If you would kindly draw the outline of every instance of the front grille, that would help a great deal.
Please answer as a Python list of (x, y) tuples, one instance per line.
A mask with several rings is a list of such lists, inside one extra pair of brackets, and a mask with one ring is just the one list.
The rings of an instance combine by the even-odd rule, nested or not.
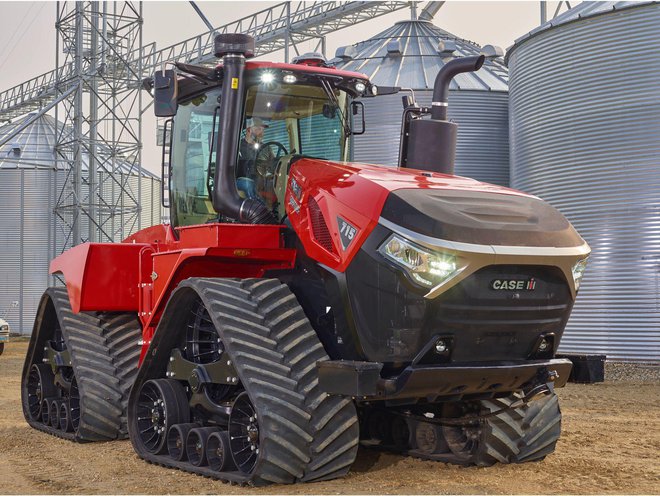
[[(564, 328), (572, 306), (572, 299), (564, 277), (559, 270), (551, 267), (505, 266), (491, 266), (480, 270), (437, 298), (433, 304), (435, 311), (433, 327), (443, 333), (454, 335), (455, 349), (451, 361), (471, 361), (517, 359), (527, 358), (541, 333), (553, 333), (559, 337)], [(493, 281), (509, 280), (527, 281), (533, 278), (536, 282), (535, 289), (531, 291), (521, 290), (496, 290), (492, 288)]]

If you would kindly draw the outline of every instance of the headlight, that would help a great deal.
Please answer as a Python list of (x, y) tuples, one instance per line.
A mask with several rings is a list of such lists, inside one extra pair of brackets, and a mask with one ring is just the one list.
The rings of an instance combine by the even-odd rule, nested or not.
[(380, 253), (400, 266), (407, 272), (414, 281), (428, 288), (434, 287), (456, 275), (460, 270), (456, 256), (452, 254), (427, 250), (396, 235), (392, 235), (379, 249)]
[(580, 260), (572, 267), (572, 273), (574, 280), (576, 292), (579, 288), (584, 273), (586, 269), (588, 258)]
[(9, 329), (8, 325), (2, 325), (4, 326), (0, 326), (0, 331), (9, 331)]

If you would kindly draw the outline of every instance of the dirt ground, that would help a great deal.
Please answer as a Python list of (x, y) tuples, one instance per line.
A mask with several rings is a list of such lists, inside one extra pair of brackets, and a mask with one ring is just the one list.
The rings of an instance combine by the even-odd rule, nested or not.
[(559, 391), (564, 416), (563, 433), (555, 453), (542, 462), (514, 465), (498, 465), (488, 468), (465, 468), (361, 449), (351, 473), (344, 479), (320, 483), (290, 486), (271, 486), (267, 488), (242, 488), (190, 474), (148, 464), (137, 457), (128, 441), (92, 444), (74, 444), (30, 429), (24, 421), (20, 404), (20, 374), (28, 342), (20, 340), (10, 343), (0, 359), (0, 493), (9, 494), (25, 493), (34, 494), (59, 493), (86, 494), (130, 493), (211, 494), (253, 494), (276, 493), (301, 494), (367, 494), (380, 493), (399, 494), (422, 493), (459, 494), (489, 493), (493, 494), (622, 493), (660, 494), (660, 383), (644, 381), (630, 382), (621, 381), (592, 385), (570, 385)]

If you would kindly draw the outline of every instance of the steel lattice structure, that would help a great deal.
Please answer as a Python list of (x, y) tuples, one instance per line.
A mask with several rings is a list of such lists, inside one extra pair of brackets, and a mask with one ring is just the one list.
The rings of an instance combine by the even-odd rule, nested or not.
[[(115, 241), (140, 228), (140, 181), (131, 182), (131, 177), (141, 175), (141, 117), (145, 109), (142, 101), (141, 81), (167, 62), (176, 60), (205, 64), (214, 64), (213, 41), (217, 33), (241, 32), (255, 36), (257, 56), (283, 50), (286, 62), (292, 54), (299, 54), (299, 43), (317, 40), (316, 50), (325, 52), (325, 36), (330, 33), (410, 6), (408, 1), (352, 1), (285, 2), (159, 50), (155, 43), (142, 45), (142, 6), (140, 2), (63, 1), (57, 3), (57, 28), (56, 69), (0, 93), (0, 121), (8, 121), (34, 111), (34, 120), (46, 112), (53, 112), (59, 122), (55, 151), (55, 167), (65, 172), (66, 179), (55, 184), (55, 226), (53, 256), (69, 247), (84, 241)], [(2, 137), (2, 143), (8, 142), (13, 136)]]
[(140, 181), (130, 181), (132, 177), (141, 176), (141, 93), (139, 89), (142, 72), (142, 59), (130, 56), (142, 47), (142, 15), (140, 2), (108, 3), (93, 2), (57, 2), (57, 66), (73, 67), (70, 74), (57, 73), (55, 78), (56, 104), (54, 108), (57, 125), (55, 153), (55, 168), (65, 172), (64, 179), (57, 187), (55, 207), (57, 250), (62, 250), (83, 241), (115, 241), (140, 228)]

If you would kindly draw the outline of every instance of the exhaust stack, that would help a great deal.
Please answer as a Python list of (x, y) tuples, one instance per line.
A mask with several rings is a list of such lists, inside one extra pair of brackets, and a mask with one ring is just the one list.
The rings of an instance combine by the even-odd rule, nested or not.
[(476, 56), (459, 58), (451, 61), (442, 67), (435, 79), (431, 112), (431, 119), (415, 119), (410, 122), (407, 140), (405, 165), (406, 167), (448, 174), (454, 174), (457, 130), (458, 125), (447, 120), (448, 97), (451, 80), (460, 73), (478, 71), (482, 66), (486, 57)]
[(254, 57), (254, 37), (242, 34), (220, 34), (215, 37), (215, 57), (222, 57), (223, 69), (223, 84), (221, 94), (221, 106), (216, 141), (216, 161), (212, 200), (214, 209), (219, 213), (244, 223), (255, 224), (264, 224), (275, 223), (274, 216), (263, 203), (256, 199), (241, 199), (236, 184), (236, 170), (241, 127), (245, 84), (244, 75), (246, 59)]

